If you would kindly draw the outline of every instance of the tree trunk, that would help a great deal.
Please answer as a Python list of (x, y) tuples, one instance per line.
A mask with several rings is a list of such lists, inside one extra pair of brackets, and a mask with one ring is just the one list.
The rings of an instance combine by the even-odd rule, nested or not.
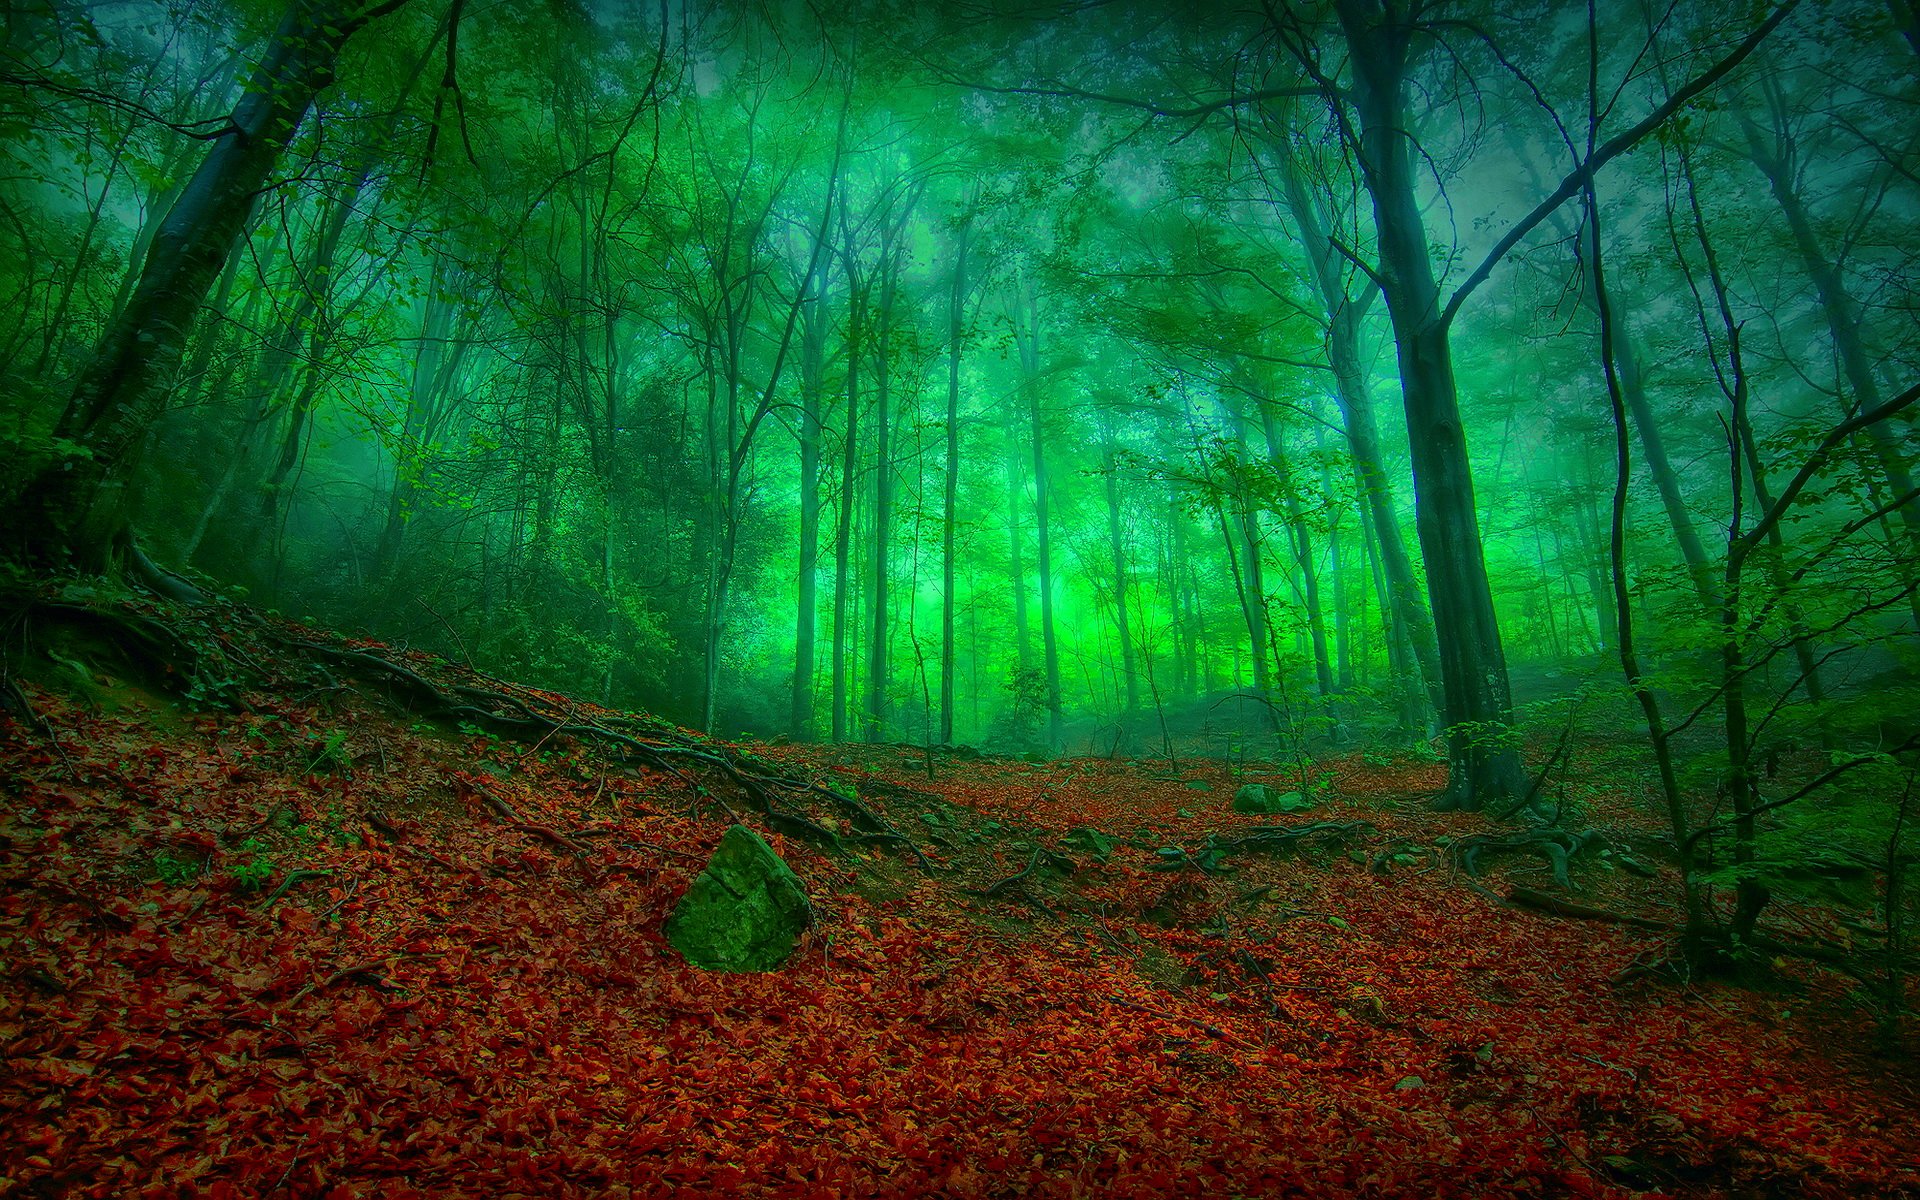
[[(1244, 505), (1240, 521), (1244, 544), (1255, 549), (1252, 560), (1243, 567), (1243, 558), (1247, 557), (1236, 543), (1233, 526), (1228, 520), (1223, 501), (1216, 496), (1212, 505), (1222, 538), (1246, 628), (1251, 651), (1253, 687), (1257, 695), (1265, 699), (1270, 689), (1268, 677), (1267, 624), (1260, 592), (1263, 585), (1258, 566), (1257, 542), (1247, 531)], [(1242, 686), (1236, 667), (1233, 687)]]
[(1009, 581), (1012, 587), (1015, 627), (1015, 654), (1018, 665), (1023, 668), (1029, 665), (1031, 659), (1027, 588), (1021, 531), (1021, 459), (1019, 451), (1016, 413), (1010, 407), (1004, 425), (1008, 506), (1009, 554)]
[(1614, 333), (1615, 363), (1619, 383), (1651, 476), (1662, 502), (1697, 595), (1709, 611), (1718, 605), (1713, 583), (1714, 567), (1708, 558), (1681, 493), (1678, 473), (1672, 467), (1654, 408), (1646, 391), (1644, 373), (1630, 337), (1620, 303), (1610, 295), (1607, 302)]
[(971, 221), (963, 221), (957, 233), (956, 254), (949, 297), (948, 330), (948, 379), (945, 434), (946, 441), (942, 531), (942, 639), (941, 646), (939, 742), (950, 745), (954, 740), (955, 668), (955, 585), (956, 565), (955, 550), (960, 454), (959, 427), (960, 373), (963, 350), (964, 305), (967, 292), (967, 259)]
[(898, 274), (897, 248), (891, 235), (884, 239), (881, 251), (878, 305), (875, 326), (873, 369), (875, 384), (875, 461), (871, 623), (864, 740), (879, 743), (885, 737), (889, 668), (889, 536), (892, 524), (893, 488), (891, 382), (891, 339)]
[(1284, 196), (1301, 230), (1314, 283), (1326, 313), (1328, 358), (1335, 374), (1335, 396), (1354, 466), (1361, 500), (1371, 524), (1380, 566), (1386, 577), (1389, 607), (1382, 610), (1396, 631), (1388, 636), (1402, 638), (1413, 654), (1408, 664), (1419, 671), (1412, 696), (1424, 694), (1436, 717), (1444, 712), (1445, 699), (1432, 616), (1425, 604), (1399, 524), (1392, 481), (1384, 469), (1377, 422), (1360, 347), (1362, 306), (1350, 298), (1327, 229), (1326, 219), (1304, 185), (1289, 155), (1281, 173)]
[(1036, 545), (1043, 655), (1049, 715), (1049, 750), (1057, 754), (1062, 747), (1064, 719), (1058, 649), (1054, 614), (1048, 484), (1039, 382), (1039, 318), (1037, 301), (1028, 301), (1028, 324), (1021, 342), (1022, 380), (1029, 415), (1035, 499)]
[(850, 307), (847, 346), (846, 408), (837, 517), (831, 679), (833, 708), (831, 738), (835, 744), (845, 742), (848, 732), (849, 671), (848, 654), (851, 627), (849, 613), (852, 543), (860, 404), (859, 377), (864, 301), (858, 279), (850, 273)]
[(819, 479), (826, 322), (819, 300), (810, 301), (803, 314), (801, 377), (801, 413), (798, 433), (800, 468), (798, 584), (794, 678), (789, 733), (795, 741), (811, 741), (814, 737), (814, 691), (820, 511)]
[(1124, 679), (1126, 714), (1133, 714), (1139, 708), (1139, 691), (1134, 648), (1128, 613), (1128, 575), (1121, 514), (1120, 490), (1112, 430), (1106, 428), (1102, 446), (1110, 545), (1114, 575), (1114, 597)]
[(341, 48), (367, 20), (398, 5), (384, 5), (349, 20), (332, 0), (294, 0), (249, 78), (229, 130), (211, 141), (198, 168), (158, 229), (127, 304), (106, 329), (78, 381), (56, 435), (78, 445), (83, 452), (48, 467), (28, 486), (8, 524), (28, 533), (40, 552), (69, 550), (82, 565), (103, 567), (131, 516), (128, 488), (139, 450), (168, 403), (174, 378), (203, 301), (241, 236), (254, 202), (318, 93), (330, 83)]
[(1527, 779), (1511, 737), (1512, 707), (1508, 674), (1484, 560), (1464, 428), (1459, 411), (1448, 326), (1443, 322), (1426, 233), (1417, 198), (1403, 91), (1407, 77), (1409, 28), (1370, 22), (1363, 0), (1339, 0), (1338, 9), (1352, 57), (1355, 105), (1360, 119), (1360, 162), (1374, 212), (1386, 301), (1394, 332), (1413, 463), (1417, 526), (1426, 568), (1444, 686), (1450, 772), (1447, 790), (1434, 802), (1437, 808), (1477, 810), (1526, 795)]
[[(1353, 676), (1350, 627), (1351, 617), (1343, 559), (1343, 541), (1337, 512), (1329, 517), (1327, 534), (1328, 560), (1331, 581), (1334, 628), (1335, 687), (1342, 694), (1353, 687)], [(1320, 459), (1319, 474), (1322, 495), (1333, 496), (1332, 473), (1325, 456), (1321, 425), (1314, 425), (1316, 457)]]
[(1317, 685), (1321, 698), (1330, 700), (1337, 690), (1329, 654), (1328, 638), (1321, 601), (1319, 574), (1310, 531), (1292, 479), (1291, 465), (1285, 454), (1284, 435), (1269, 403), (1261, 396), (1254, 399), (1260, 411), (1263, 435), (1266, 443), (1268, 465), (1277, 478), (1283, 499), (1284, 512), (1274, 514), (1284, 520), (1301, 580), (1301, 591), (1306, 610)]

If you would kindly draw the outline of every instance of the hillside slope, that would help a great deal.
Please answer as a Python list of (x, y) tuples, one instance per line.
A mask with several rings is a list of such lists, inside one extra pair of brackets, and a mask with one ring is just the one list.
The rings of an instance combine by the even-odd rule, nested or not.
[[(1439, 782), (1431, 766), (1343, 761), (1311, 810), (1275, 819), (1229, 812), (1235, 787), (1281, 774), (1198, 763), (976, 760), (882, 748), (734, 747), (417, 656), (219, 609), (188, 610), (54, 591), (18, 598), (0, 748), (5, 896), (0, 902), (0, 1193), (73, 1196), (1168, 1195), (1887, 1195), (1920, 1189), (1913, 1083), (1852, 1057), (1833, 983), (1811, 975), (1780, 995), (1635, 978), (1665, 944), (1661, 930), (1529, 914), (1497, 903), (1509, 883), (1551, 888), (1549, 864), (1528, 855), (1487, 856), (1488, 878), (1464, 876), (1455, 847), (1487, 830), (1477, 817), (1429, 814), (1415, 797)], [(817, 924), (780, 972), (723, 976), (687, 967), (663, 941), (661, 925), (723, 831), (737, 818), (761, 830), (807, 882)], [(1660, 925), (1659, 894), (1590, 853), (1575, 866), (1581, 900)], [(1602, 815), (1625, 846), (1637, 817), (1624, 802)]]

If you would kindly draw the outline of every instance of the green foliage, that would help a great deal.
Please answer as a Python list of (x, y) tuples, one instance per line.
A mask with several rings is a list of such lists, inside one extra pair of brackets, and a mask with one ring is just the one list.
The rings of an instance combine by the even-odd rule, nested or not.
[(1047, 684), (1044, 670), (1036, 666), (1015, 664), (1010, 668), (1002, 686), (1008, 701), (989, 731), (988, 743), (1015, 748), (1027, 748), (1035, 745), (1040, 723), (1047, 710)]
[(1496, 721), (1461, 721), (1448, 726), (1446, 735), (1464, 745), (1477, 748), (1489, 753), (1504, 751), (1519, 751), (1522, 747), (1522, 731), (1518, 725)]
[(250, 838), (239, 844), (238, 852), (246, 857), (235, 861), (228, 871), (228, 876), (235, 889), (242, 893), (253, 893), (262, 890), (274, 875), (275, 867), (270, 848), (263, 840)]
[(203, 855), (162, 848), (150, 857), (149, 868), (153, 876), (163, 882), (178, 886), (190, 884), (201, 878), (207, 871), (207, 858)]
[(305, 776), (321, 772), (351, 774), (351, 759), (346, 749), (349, 734), (341, 728), (307, 735), (307, 742), (311, 757), (300, 773)]

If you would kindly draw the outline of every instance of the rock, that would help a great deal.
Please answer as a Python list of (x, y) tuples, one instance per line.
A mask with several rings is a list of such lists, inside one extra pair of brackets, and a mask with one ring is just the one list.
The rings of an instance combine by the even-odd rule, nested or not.
[(1211, 785), (1208, 781), (1200, 779), (1190, 779), (1184, 781), (1185, 786), (1191, 790), (1202, 792), (1209, 792), (1212, 790)]
[(1062, 837), (1062, 844), (1091, 854), (1101, 862), (1107, 861), (1116, 847), (1120, 845), (1120, 840), (1090, 827), (1082, 826), (1072, 829)]
[(749, 972), (775, 970), (791, 955), (798, 937), (810, 924), (811, 907), (799, 878), (765, 841), (746, 826), (734, 825), (727, 831), (705, 869), (694, 881), (665, 924), (667, 941), (692, 965), (714, 971)]
[(1262, 784), (1251, 783), (1241, 786), (1235, 793), (1231, 807), (1234, 812), (1261, 814), (1292, 813), (1304, 811), (1312, 807), (1311, 803), (1297, 791), (1281, 792)]

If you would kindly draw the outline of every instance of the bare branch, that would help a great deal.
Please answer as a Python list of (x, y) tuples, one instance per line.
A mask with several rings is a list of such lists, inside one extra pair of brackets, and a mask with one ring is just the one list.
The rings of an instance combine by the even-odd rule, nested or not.
[(1734, 70), (1798, 5), (1801, 0), (1786, 0), (1732, 51), (1700, 75), (1683, 86), (1639, 122), (1601, 145), (1561, 181), (1557, 188), (1507, 232), (1449, 299), (1439, 321), (1443, 327), (1451, 323), (1466, 299), (1479, 287), (1513, 248), (1552, 213), (1583, 189), (1602, 166), (1634, 147), (1678, 111)]

